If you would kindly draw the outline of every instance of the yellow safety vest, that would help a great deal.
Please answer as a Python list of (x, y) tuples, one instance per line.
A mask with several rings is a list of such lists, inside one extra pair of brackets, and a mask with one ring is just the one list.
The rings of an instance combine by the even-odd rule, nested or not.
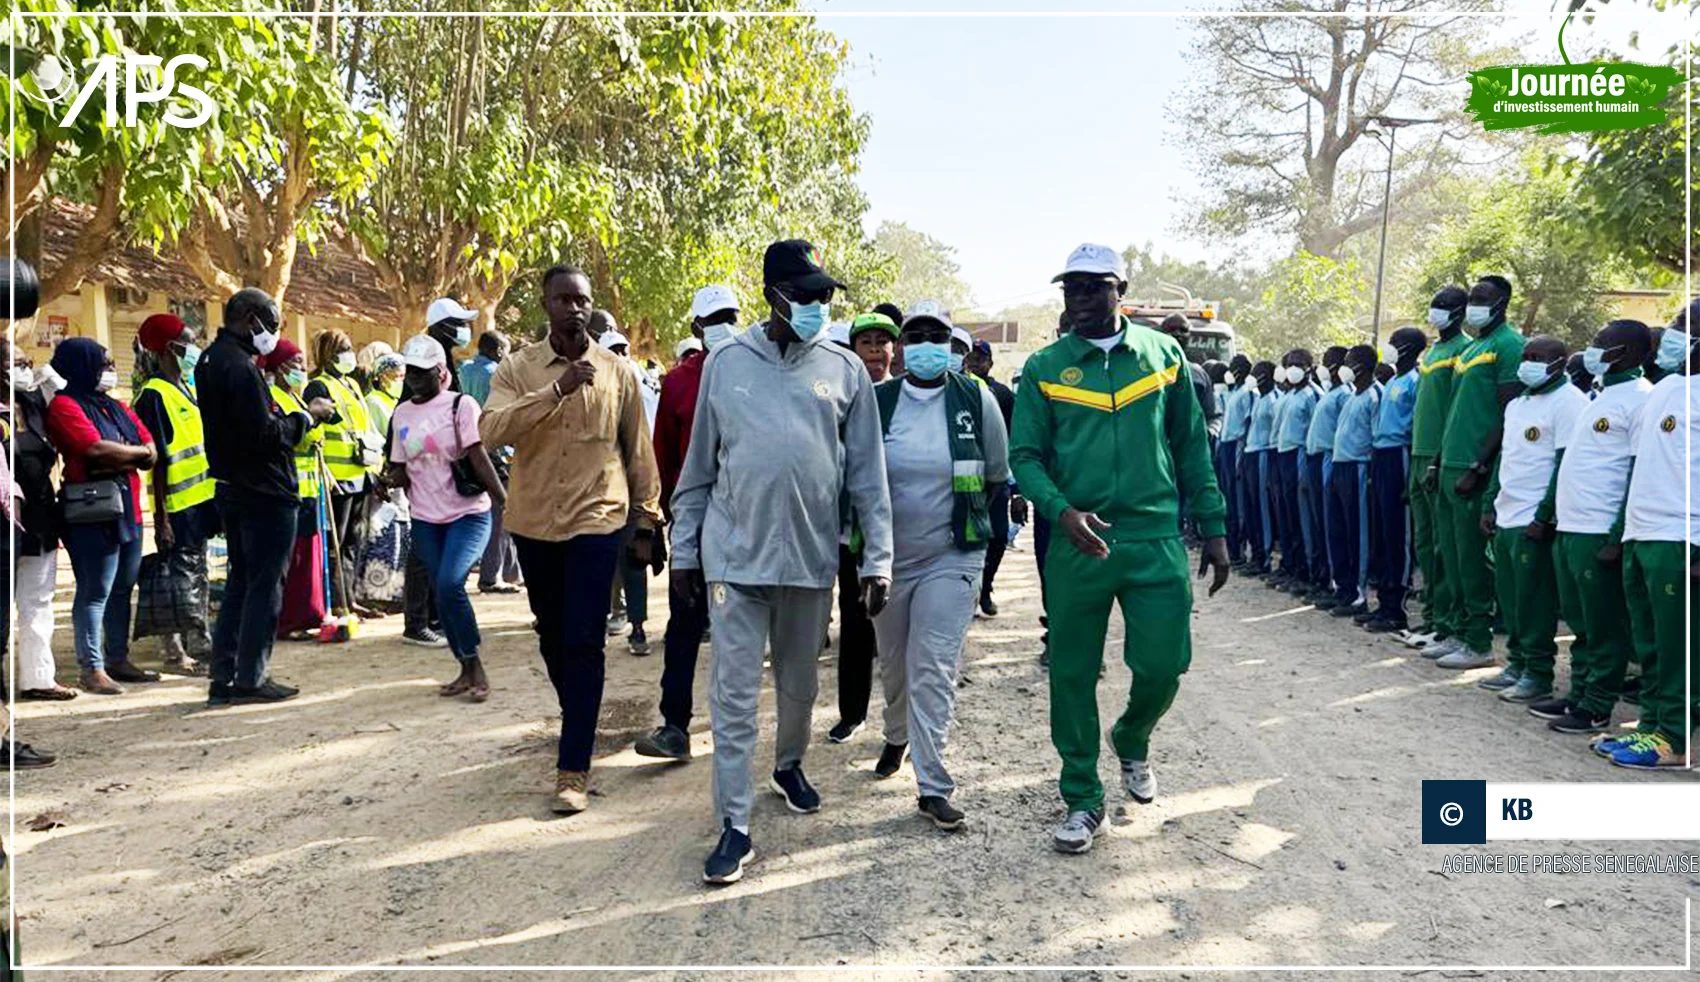
[[(317, 449), (326, 442), (327, 424), (310, 427), (295, 448), (295, 460), (298, 476), (298, 496), (304, 500), (315, 500), (319, 497), (320, 483)], [(285, 413), (307, 413), (304, 405), (294, 394), (274, 384), (270, 388), (273, 399)]]
[(166, 512), (174, 514), (213, 499), (216, 486), (210, 475), (205, 449), (202, 419), (196, 402), (178, 387), (163, 379), (153, 378), (146, 382), (141, 391), (153, 391), (159, 394), (172, 429), (170, 440), (164, 450), (164, 462), (166, 469)]
[(358, 436), (370, 430), (370, 419), (360, 393), (351, 381), (322, 371), (311, 377), (325, 384), (340, 416), (340, 422), (323, 424), (323, 446), (326, 463), (333, 478), (339, 482), (352, 482), (360, 480), (367, 472), (362, 445)]

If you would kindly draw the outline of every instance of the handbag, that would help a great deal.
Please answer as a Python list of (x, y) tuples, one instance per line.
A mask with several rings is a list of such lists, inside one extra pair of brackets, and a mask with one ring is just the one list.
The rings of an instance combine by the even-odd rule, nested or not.
[(466, 456), (458, 424), (458, 406), (465, 395), (457, 393), (451, 405), (451, 422), (456, 438), (457, 457), (449, 465), (455, 489), (461, 496), (474, 497), (487, 493), (487, 487), (474, 470)]
[(125, 510), (122, 494), (117, 482), (112, 480), (95, 480), (79, 482), (69, 482), (63, 485), (60, 496), (64, 522), (68, 524), (77, 525), (99, 524), (118, 520), (124, 516)]

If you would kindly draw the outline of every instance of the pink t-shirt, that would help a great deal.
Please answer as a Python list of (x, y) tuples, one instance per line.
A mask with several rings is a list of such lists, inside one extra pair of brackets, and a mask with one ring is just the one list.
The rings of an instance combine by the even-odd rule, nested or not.
[[(405, 399), (397, 405), (391, 418), (391, 440), (390, 461), (405, 463), (409, 482), (408, 496), (413, 518), (437, 524), (446, 524), (468, 515), (486, 512), (492, 507), (488, 495), (464, 496), (455, 489), (449, 463), (481, 440), (478, 425), (480, 407), (474, 398), (444, 390), (424, 404)], [(459, 400), (458, 414), (452, 409), (457, 396)]]

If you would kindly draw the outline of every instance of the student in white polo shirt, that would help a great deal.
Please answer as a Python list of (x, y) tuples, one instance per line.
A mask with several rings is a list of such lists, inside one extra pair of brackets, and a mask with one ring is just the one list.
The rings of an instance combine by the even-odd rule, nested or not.
[(1508, 702), (1527, 703), (1551, 696), (1557, 646), (1554, 639), (1559, 612), (1553, 558), (1553, 478), (1569, 440), (1572, 424), (1590, 400), (1571, 384), (1565, 370), (1567, 351), (1562, 340), (1542, 335), (1527, 341), (1517, 375), (1527, 391), (1506, 405), (1501, 459), (1495, 477), (1497, 493), (1482, 517), (1483, 532), (1491, 533), (1498, 603), (1506, 623), (1508, 651), (1503, 672), (1478, 684)]
[(1572, 631), (1570, 687), (1565, 697), (1539, 700), (1529, 706), (1530, 715), (1549, 720), (1549, 728), (1564, 733), (1588, 733), (1606, 730), (1619, 697), (1631, 650), (1621, 568), (1623, 513), (1642, 409), (1651, 390), (1641, 370), (1651, 340), (1647, 326), (1639, 321), (1614, 320), (1599, 332), (1584, 353), (1589, 370), (1602, 379), (1602, 392), (1576, 419), (1558, 474), (1556, 493), (1557, 538), (1554, 552), (1561, 608)]
[(1683, 768), (1691, 729), (1700, 715), (1700, 707), (1683, 705), (1700, 687), (1700, 647), (1695, 631), (1700, 619), (1690, 616), (1695, 574), (1693, 548), (1700, 543), (1700, 518), (1690, 501), (1693, 487), (1700, 486), (1700, 458), (1692, 450), (1700, 441), (1700, 348), (1695, 347), (1689, 326), (1700, 313), (1700, 301), (1695, 301), (1665, 330), (1657, 354), (1659, 367), (1668, 372), (1646, 400), (1637, 437), (1635, 462), (1624, 520), (1623, 573), (1632, 640), (1643, 670), (1638, 732), (1626, 738), (1597, 737), (1592, 747), (1617, 765), (1637, 769)]

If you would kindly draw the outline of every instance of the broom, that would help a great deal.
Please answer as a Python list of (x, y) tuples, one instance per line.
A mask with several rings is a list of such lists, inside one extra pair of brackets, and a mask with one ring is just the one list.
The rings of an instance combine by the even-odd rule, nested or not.
[[(358, 635), (360, 619), (353, 613), (345, 568), (341, 555), (339, 535), (335, 521), (327, 521), (331, 544), (331, 553), (327, 560), (327, 567), (334, 564), (338, 594), (340, 613), (333, 615), (328, 609), (326, 620), (321, 627), (318, 638), (321, 643), (339, 643), (351, 640)], [(316, 464), (319, 472), (324, 513), (328, 514), (330, 510), (328, 503), (331, 477), (323, 458), (322, 449), (316, 449)]]

